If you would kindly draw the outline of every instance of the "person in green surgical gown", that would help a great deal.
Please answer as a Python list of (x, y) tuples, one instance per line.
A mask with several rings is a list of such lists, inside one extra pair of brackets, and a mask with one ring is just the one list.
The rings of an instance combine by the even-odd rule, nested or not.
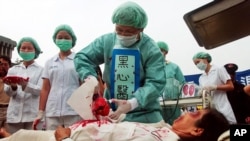
[(112, 17), (112, 21), (115, 26), (114, 32), (102, 35), (77, 53), (74, 59), (76, 69), (82, 81), (87, 81), (87, 78), (92, 76), (97, 77), (95, 71), (95, 67), (104, 63), (104, 68), (103, 79), (106, 83), (106, 87), (104, 95), (107, 99), (112, 99), (111, 105), (113, 112), (108, 116), (112, 119), (118, 119), (122, 114), (126, 114), (125, 118), (121, 121), (127, 121), (147, 123), (160, 123), (164, 122), (161, 112), (161, 107), (158, 99), (163, 90), (164, 90), (166, 81), (164, 69), (164, 59), (155, 41), (143, 32), (148, 22), (148, 19), (145, 11), (137, 4), (133, 2), (125, 2), (118, 7), (113, 13)]
[[(165, 70), (164, 68), (166, 75), (166, 85), (165, 89), (163, 93), (163, 99), (166, 100), (173, 99), (175, 100), (179, 98), (181, 93), (181, 87), (185, 82), (185, 78), (179, 66), (176, 64), (168, 60), (166, 60), (165, 63)], [(180, 116), (181, 112), (180, 107), (177, 105), (173, 106), (164, 106), (163, 109), (163, 116), (166, 123), (172, 124), (174, 120)], [(165, 59), (168, 53), (169, 49), (168, 44), (162, 41), (158, 41), (157, 44), (161, 51)]]

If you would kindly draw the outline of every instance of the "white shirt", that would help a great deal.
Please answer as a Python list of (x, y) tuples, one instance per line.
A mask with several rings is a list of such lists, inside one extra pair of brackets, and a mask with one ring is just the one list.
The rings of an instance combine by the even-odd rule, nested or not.
[(10, 86), (5, 84), (5, 88), (4, 89), (7, 95), (11, 96), (10, 102), (9, 105), (7, 112), (7, 122), (9, 123), (28, 122), (32, 122), (35, 118), (37, 115), (40, 96), (40, 91), (42, 86), (42, 82), (41, 75), (42, 77), (43, 68), (36, 63), (34, 61), (34, 63), (30, 65), (26, 68), (23, 64), (17, 65), (14, 66), (9, 69), (8, 72), (7, 76), (19, 76), (25, 78), (29, 77), (28, 83), (23, 92), (22, 87), (18, 85), (17, 91), (13, 91), (11, 87)]
[(70, 115), (78, 115), (67, 103), (67, 101), (71, 95), (80, 85), (79, 80), (80, 80), (78, 74), (75, 69), (73, 60), (74, 60), (75, 53), (72, 53), (63, 60), (59, 59), (59, 55), (57, 55), (48, 60), (45, 65), (44, 72), (41, 78), (45, 78), (49, 79), (51, 88), (49, 94), (46, 106), (46, 116), (49, 117), (61, 116)]
[(170, 126), (169, 125), (159, 128), (154, 127), (149, 124), (137, 123), (129, 122), (111, 123), (103, 121), (88, 123), (86, 124), (83, 120), (83, 124), (79, 122), (71, 126), (71, 133), (70, 138), (63, 139), (62, 141), (68, 141), (93, 140), (114, 141), (146, 141), (156, 141), (160, 140), (165, 141), (177, 141), (180, 139), (177, 134), (172, 131)]
[[(129, 122), (111, 123), (103, 121), (98, 122), (92, 122), (84, 124), (77, 125), (77, 123), (71, 126), (71, 133), (70, 138), (65, 139), (62, 141), (161, 141), (179, 141), (180, 139), (177, 134), (172, 131), (170, 127), (164, 125), (160, 127), (156, 128), (150, 124), (137, 123)], [(43, 131), (25, 130), (21, 129), (11, 136), (7, 138), (1, 139), (1, 141), (17, 141), (15, 140), (22, 141), (56, 141), (55, 136), (55, 131), (51, 130)]]
[[(200, 76), (199, 81), (199, 83), (201, 87), (215, 85), (219, 85), (226, 84), (227, 80), (230, 80), (231, 78), (224, 67), (218, 67), (214, 65), (212, 65), (208, 73), (209, 74), (204, 73)], [(224, 115), (231, 124), (234, 123), (236, 123), (236, 119), (231, 106), (228, 100), (227, 95), (225, 91), (216, 90), (215, 92), (214, 90), (212, 97), (212, 101), (214, 105), (217, 110), (224, 114)]]

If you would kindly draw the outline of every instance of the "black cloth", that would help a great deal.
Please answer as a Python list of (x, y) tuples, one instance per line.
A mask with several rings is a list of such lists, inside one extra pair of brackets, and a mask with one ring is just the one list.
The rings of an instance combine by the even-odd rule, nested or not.
[(246, 124), (245, 119), (247, 118), (245, 117), (250, 117), (250, 96), (249, 96), (245, 93), (243, 89), (246, 86), (236, 81), (232, 84), (234, 84), (234, 89), (233, 91), (229, 91), (227, 92), (227, 96), (232, 108), (238, 124)]

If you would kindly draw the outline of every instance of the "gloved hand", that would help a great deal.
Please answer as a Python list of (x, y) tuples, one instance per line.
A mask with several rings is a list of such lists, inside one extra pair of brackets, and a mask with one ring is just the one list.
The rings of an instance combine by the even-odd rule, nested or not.
[(209, 86), (205, 86), (201, 88), (200, 89), (198, 92), (198, 96), (202, 96), (202, 94), (204, 90), (210, 93), (212, 92), (210, 91), (213, 91), (217, 89), (217, 86), (216, 85), (213, 85)]
[(33, 130), (37, 130), (37, 126), (41, 120), (44, 116), (45, 115), (44, 111), (40, 110), (39, 110), (38, 114), (34, 121), (33, 120), (33, 125), (32, 126)]
[(217, 85), (209, 85), (211, 86), (207, 86), (203, 87), (203, 90), (206, 90), (210, 92), (213, 91), (217, 90)]
[(130, 102), (126, 100), (124, 100), (112, 99), (112, 103), (113, 101), (118, 107), (116, 111), (109, 115), (110, 118), (116, 120), (120, 117), (121, 114), (125, 114), (132, 110), (132, 107)]
[(23, 79), (24, 80), (22, 80), (17, 84), (21, 85), (23, 91), (24, 91), (28, 83), (28, 81), (27, 81)]

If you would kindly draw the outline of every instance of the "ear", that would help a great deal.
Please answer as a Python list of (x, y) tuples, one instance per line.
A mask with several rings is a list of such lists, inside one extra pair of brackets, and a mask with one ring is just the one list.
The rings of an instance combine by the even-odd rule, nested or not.
[(191, 135), (196, 136), (200, 136), (204, 131), (204, 129), (202, 128), (195, 128), (191, 131)]

